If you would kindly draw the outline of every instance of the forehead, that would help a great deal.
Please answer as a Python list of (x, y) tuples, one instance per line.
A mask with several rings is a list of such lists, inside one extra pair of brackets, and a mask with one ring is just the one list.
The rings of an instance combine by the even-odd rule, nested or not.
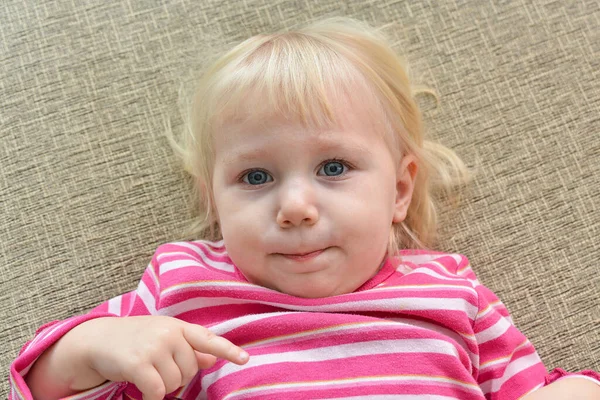
[(284, 87), (280, 85), (267, 86), (263, 85), (251, 85), (243, 89), (239, 88), (240, 93), (232, 93), (229, 98), (221, 99), (221, 105), (216, 108), (213, 118), (215, 125), (238, 123), (258, 123), (262, 121), (283, 122), (287, 123), (296, 122), (321, 128), (333, 127), (344, 122), (337, 117), (350, 113), (360, 114), (362, 119), (383, 118), (383, 108), (379, 99), (366, 82), (356, 81), (339, 81), (330, 82), (318, 92), (314, 90), (306, 91), (294, 87), (291, 93), (289, 87)]
[(283, 113), (279, 110), (274, 110), (261, 104), (256, 97), (252, 96), (237, 108), (237, 113), (228, 119), (223, 119), (212, 135), (215, 152), (236, 150), (242, 154), (251, 154), (261, 147), (268, 147), (273, 144), (285, 145), (306, 142), (325, 150), (345, 147), (360, 150), (368, 150), (369, 142), (374, 143), (386, 135), (387, 128), (386, 119), (381, 110), (369, 96), (357, 89), (352, 96), (331, 95), (329, 106), (329, 114), (325, 115), (326, 111), (322, 110), (320, 115), (302, 115), (298, 112)]

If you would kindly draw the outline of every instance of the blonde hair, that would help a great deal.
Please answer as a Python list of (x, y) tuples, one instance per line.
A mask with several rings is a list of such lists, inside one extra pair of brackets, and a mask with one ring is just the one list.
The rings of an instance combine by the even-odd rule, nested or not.
[[(415, 155), (418, 165), (411, 204), (408, 209), (406, 219), (391, 230), (388, 251), (394, 253), (401, 248), (432, 248), (437, 240), (438, 199), (432, 194), (439, 190), (450, 198), (456, 198), (456, 189), (470, 181), (470, 172), (455, 152), (438, 143), (425, 140), (420, 111), (413, 97), (417, 92), (430, 91), (411, 87), (403, 63), (380, 32), (364, 23), (347, 18), (330, 18), (295, 30), (251, 37), (224, 54), (206, 71), (198, 82), (188, 115), (183, 136), (178, 144), (171, 131), (169, 135), (171, 144), (182, 160), (185, 169), (193, 178), (193, 198), (199, 202), (199, 215), (190, 228), (190, 233), (197, 237), (214, 240), (221, 239), (211, 186), (214, 160), (212, 139), (224, 122), (233, 118), (267, 118), (271, 115), (283, 115), (309, 125), (321, 127), (337, 123), (330, 97), (349, 95), (356, 82), (366, 87), (385, 116), (385, 135), (393, 151)], [(249, 103), (254, 107), (250, 111), (246, 107)]]

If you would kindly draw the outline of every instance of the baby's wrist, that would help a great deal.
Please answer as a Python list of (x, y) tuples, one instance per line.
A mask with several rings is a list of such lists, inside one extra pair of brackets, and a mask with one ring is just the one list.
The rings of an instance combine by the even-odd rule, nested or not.
[(69, 333), (69, 348), (71, 352), (70, 356), (73, 361), (71, 365), (74, 367), (69, 385), (70, 389), (78, 392), (98, 386), (106, 381), (93, 367), (93, 361), (96, 356), (94, 348), (93, 341), (98, 335), (98, 327), (107, 321), (101, 321), (108, 318), (113, 319), (110, 317), (92, 319), (85, 322), (72, 329)]

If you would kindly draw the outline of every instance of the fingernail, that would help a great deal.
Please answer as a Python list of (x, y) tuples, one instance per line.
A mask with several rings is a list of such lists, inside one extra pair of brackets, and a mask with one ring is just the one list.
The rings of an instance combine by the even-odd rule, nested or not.
[(239, 354), (239, 360), (243, 362), (247, 361), (249, 358), (249, 354), (247, 352), (243, 351), (242, 350)]

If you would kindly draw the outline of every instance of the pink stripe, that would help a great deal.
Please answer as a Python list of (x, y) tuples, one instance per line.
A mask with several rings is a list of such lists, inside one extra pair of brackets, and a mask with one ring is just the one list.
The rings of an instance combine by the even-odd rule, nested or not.
[[(535, 349), (530, 345), (518, 350), (512, 355), (510, 359), (503, 363), (497, 366), (491, 366), (487, 368), (479, 375), (478, 380), (482, 382), (487, 381), (491, 379), (501, 378), (504, 374), (505, 369), (509, 366), (510, 363), (516, 361), (521, 357), (529, 355), (535, 353)], [(501, 352), (497, 351), (496, 354), (501, 354)]]
[[(162, 253), (160, 259), (160, 263), (164, 263), (173, 261), (188, 260), (202, 263), (204, 262), (200, 256), (191, 249), (186, 247), (182, 247), (177, 250), (177, 253)], [(224, 263), (231, 264), (230, 258), (226, 255), (216, 255), (211, 253), (205, 252), (203, 254), (205, 258), (213, 262), (218, 263)], [(185, 256), (180, 253), (186, 253)]]
[(209, 328), (213, 325), (228, 320), (252, 314), (261, 314), (280, 311), (282, 310), (268, 305), (256, 304), (232, 304), (230, 305), (216, 306), (204, 309), (196, 309), (181, 314), (176, 317), (187, 322), (195, 323)]
[(134, 292), (130, 292), (123, 295), (122, 294), (121, 302), (120, 315), (118, 316), (124, 316), (128, 315), (129, 311), (133, 307), (135, 303), (136, 293)]
[[(369, 385), (352, 385), (339, 387), (321, 388), (314, 386), (310, 386), (306, 387), (302, 390), (296, 388), (284, 390), (276, 389), (261, 391), (253, 395), (247, 395), (245, 394), (241, 397), (232, 397), (234, 399), (280, 400), (284, 398), (287, 400), (304, 400), (308, 398), (344, 398), (350, 396), (355, 396), (367, 399), (371, 396), (376, 395), (421, 395), (424, 399), (428, 395), (446, 396), (450, 398), (457, 398), (463, 400), (483, 400), (484, 398), (481, 394), (445, 384), (439, 384), (409, 381), (395, 384), (377, 383)], [(214, 399), (220, 399), (224, 397), (220, 392)]]
[(546, 375), (546, 370), (541, 362), (526, 369), (520, 373), (512, 377), (502, 385), (502, 387), (497, 392), (493, 392), (488, 394), (490, 400), (494, 400), (515, 399), (530, 391), (542, 382), (540, 382), (536, 379), (531, 379), (531, 377), (539, 376), (542, 377)]
[[(515, 328), (510, 329), (501, 336), (495, 339), (479, 345), (479, 348), (482, 355), (480, 362), (482, 363), (510, 355), (510, 352), (517, 347), (523, 342), (523, 337)], [(518, 354), (520, 350), (515, 353)], [(531, 348), (533, 350), (532, 345)]]
[[(485, 398), (482, 395), (459, 388), (441, 385), (436, 385), (419, 382), (404, 382), (397, 385), (376, 384), (368, 385), (355, 385), (343, 387), (323, 388), (323, 389), (313, 386), (308, 386), (302, 389), (295, 388), (286, 390), (279, 390), (275, 389), (262, 391), (262, 390), (254, 395), (249, 395), (245, 394), (240, 397), (231, 397), (235, 399), (281, 400), (283, 395), (286, 400), (304, 400), (308, 398), (317, 398), (321, 399), (330, 398), (344, 398), (349, 396), (349, 395), (367, 399), (375, 395), (421, 395), (424, 399), (428, 395), (446, 396), (449, 398), (457, 398), (463, 400), (481, 400)], [(224, 397), (214, 397), (220, 399)]]
[[(157, 258), (160, 254), (161, 256), (160, 262), (164, 262), (171, 261), (175, 259), (181, 259), (182, 255), (169, 255), (164, 253), (172, 253), (174, 252), (185, 253), (190, 256), (190, 258), (198, 261), (202, 260), (196, 252), (188, 247), (175, 244), (169, 244), (160, 246), (156, 253)], [(229, 257), (222, 247), (220, 248), (211, 247), (207, 242), (189, 242), (186, 244), (190, 245), (198, 251), (202, 253), (205, 257), (213, 261), (219, 262), (232, 263)]]
[[(350, 343), (364, 343), (374, 341), (396, 340), (403, 339), (436, 339), (448, 341), (448, 339), (432, 332), (425, 332), (421, 330), (406, 328), (386, 329), (383, 327), (372, 327), (356, 328), (339, 332), (332, 332), (319, 334), (312, 336), (288, 339), (281, 342), (277, 341), (273, 343), (259, 344), (254, 346), (250, 343), (246, 350), (252, 349), (252, 355), (268, 354), (291, 351), (298, 351), (323, 348)], [(467, 364), (469, 363), (464, 353)]]
[[(477, 297), (469, 291), (467, 286), (455, 285), (456, 289), (449, 289), (430, 287), (414, 288), (394, 288), (386, 291), (385, 287), (358, 294), (354, 293), (322, 299), (308, 299), (295, 297), (253, 285), (238, 286), (234, 283), (228, 287), (225, 276), (222, 281), (216, 283), (215, 272), (192, 267), (175, 271), (180, 275), (185, 274), (187, 278), (183, 281), (187, 283), (202, 282), (202, 287), (186, 287), (174, 288), (175, 285), (179, 285), (181, 281), (181, 275), (177, 280), (173, 279), (175, 274), (167, 273), (160, 277), (164, 285), (161, 290), (170, 290), (161, 299), (161, 303), (166, 307), (195, 297), (233, 297), (237, 300), (244, 300), (268, 302), (284, 305), (305, 307), (344, 304), (354, 301), (368, 302), (372, 300), (387, 300), (398, 303), (403, 302), (402, 298), (445, 299), (453, 299), (466, 300), (475, 307), (477, 306)], [(411, 283), (406, 281), (405, 285), (412, 285), (425, 284), (424, 281)], [(428, 284), (433, 285), (438, 283), (430, 280)], [(210, 281), (215, 281), (214, 285), (210, 285)], [(445, 281), (438, 284), (449, 284)]]
[(497, 324), (499, 320), (504, 320), (504, 317), (498, 313), (494, 312), (494, 308), (485, 303), (481, 306), (485, 308), (480, 309), (480, 312), (489, 307), (491, 307), (492, 312), (488, 311), (482, 317), (481, 315), (477, 318), (476, 323), (473, 329), (475, 333), (481, 332)]
[[(159, 290), (159, 289), (156, 284), (155, 278), (152, 277), (151, 272), (147, 271), (143, 274), (141, 280), (152, 294), (156, 297), (157, 297)], [(156, 273), (156, 276), (158, 280), (158, 273)]]

